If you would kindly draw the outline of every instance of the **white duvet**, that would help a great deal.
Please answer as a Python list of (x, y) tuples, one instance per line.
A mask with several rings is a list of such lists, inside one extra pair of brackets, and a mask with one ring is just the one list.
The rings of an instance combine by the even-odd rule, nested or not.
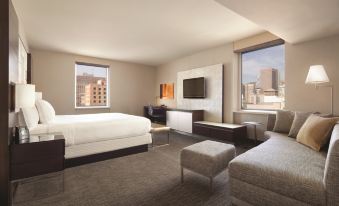
[(31, 134), (38, 133), (62, 133), (65, 138), (66, 146), (107, 140), (130, 137), (139, 136), (143, 135), (149, 132), (151, 127), (151, 123), (149, 119), (143, 117), (118, 113), (101, 113), (99, 114), (68, 115), (56, 115), (55, 120), (50, 123), (37, 125), (39, 126), (30, 130)]

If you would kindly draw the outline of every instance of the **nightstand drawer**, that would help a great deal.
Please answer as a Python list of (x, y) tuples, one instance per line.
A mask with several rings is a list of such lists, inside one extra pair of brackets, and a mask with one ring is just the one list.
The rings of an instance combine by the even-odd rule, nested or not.
[(11, 164), (19, 164), (28, 163), (30, 162), (42, 160), (47, 158), (56, 157), (61, 156), (59, 157), (64, 157), (64, 140), (62, 139), (63, 140), (58, 140), (50, 141), (35, 143), (26, 144), (12, 145), (11, 148)]
[(12, 180), (30, 177), (38, 175), (46, 174), (47, 173), (60, 171), (64, 169), (64, 158), (65, 157), (61, 156), (59, 157), (45, 158), (45, 159), (27, 163), (21, 164), (12, 164), (11, 167), (11, 178)]

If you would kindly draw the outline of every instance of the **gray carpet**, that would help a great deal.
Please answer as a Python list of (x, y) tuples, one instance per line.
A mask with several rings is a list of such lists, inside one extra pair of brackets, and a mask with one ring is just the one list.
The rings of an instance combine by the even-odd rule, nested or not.
[[(94, 163), (67, 169), (62, 172), (49, 174), (28, 179), (18, 182), (15, 191), (13, 191), (13, 201), (15, 206), (26, 206), (47, 205), (52, 206), (56, 205), (61, 206), (72, 205), (95, 206), (128, 205), (207, 205), (229, 205), (230, 203), (227, 172), (225, 171), (215, 178), (213, 193), (209, 189), (209, 179), (185, 170), (185, 181), (183, 185), (180, 182), (179, 155), (181, 148), (206, 139), (202, 137), (194, 137), (172, 132), (169, 146), (158, 147), (151, 149), (147, 152), (104, 161)], [(155, 144), (160, 144), (167, 141), (164, 136), (157, 136)], [(241, 147), (237, 147), (238, 155), (247, 149)]]

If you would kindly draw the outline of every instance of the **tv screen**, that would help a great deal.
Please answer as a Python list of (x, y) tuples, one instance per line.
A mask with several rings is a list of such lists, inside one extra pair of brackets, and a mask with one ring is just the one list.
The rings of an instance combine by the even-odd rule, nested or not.
[(205, 98), (205, 78), (203, 77), (198, 77), (200, 78), (184, 79), (183, 82), (183, 97), (186, 98)]

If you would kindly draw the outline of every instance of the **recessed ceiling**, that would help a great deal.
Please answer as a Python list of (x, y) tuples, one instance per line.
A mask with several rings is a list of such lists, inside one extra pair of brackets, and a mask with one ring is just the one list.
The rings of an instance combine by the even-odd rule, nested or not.
[(56, 0), (52, 1), (40, 0), (12, 0), (25, 31), (26, 37), (30, 48), (50, 50), (132, 62), (150, 65), (157, 65), (165, 63), (173, 59), (195, 52), (256, 34), (265, 31), (253, 23), (229, 10), (213, 0), (89, 0)]
[(297, 43), (320, 38), (337, 34), (339, 33), (339, 0), (254, 0), (216, 0), (228, 8), (252, 21), (266, 30), (282, 38), (286, 41), (292, 43)]

